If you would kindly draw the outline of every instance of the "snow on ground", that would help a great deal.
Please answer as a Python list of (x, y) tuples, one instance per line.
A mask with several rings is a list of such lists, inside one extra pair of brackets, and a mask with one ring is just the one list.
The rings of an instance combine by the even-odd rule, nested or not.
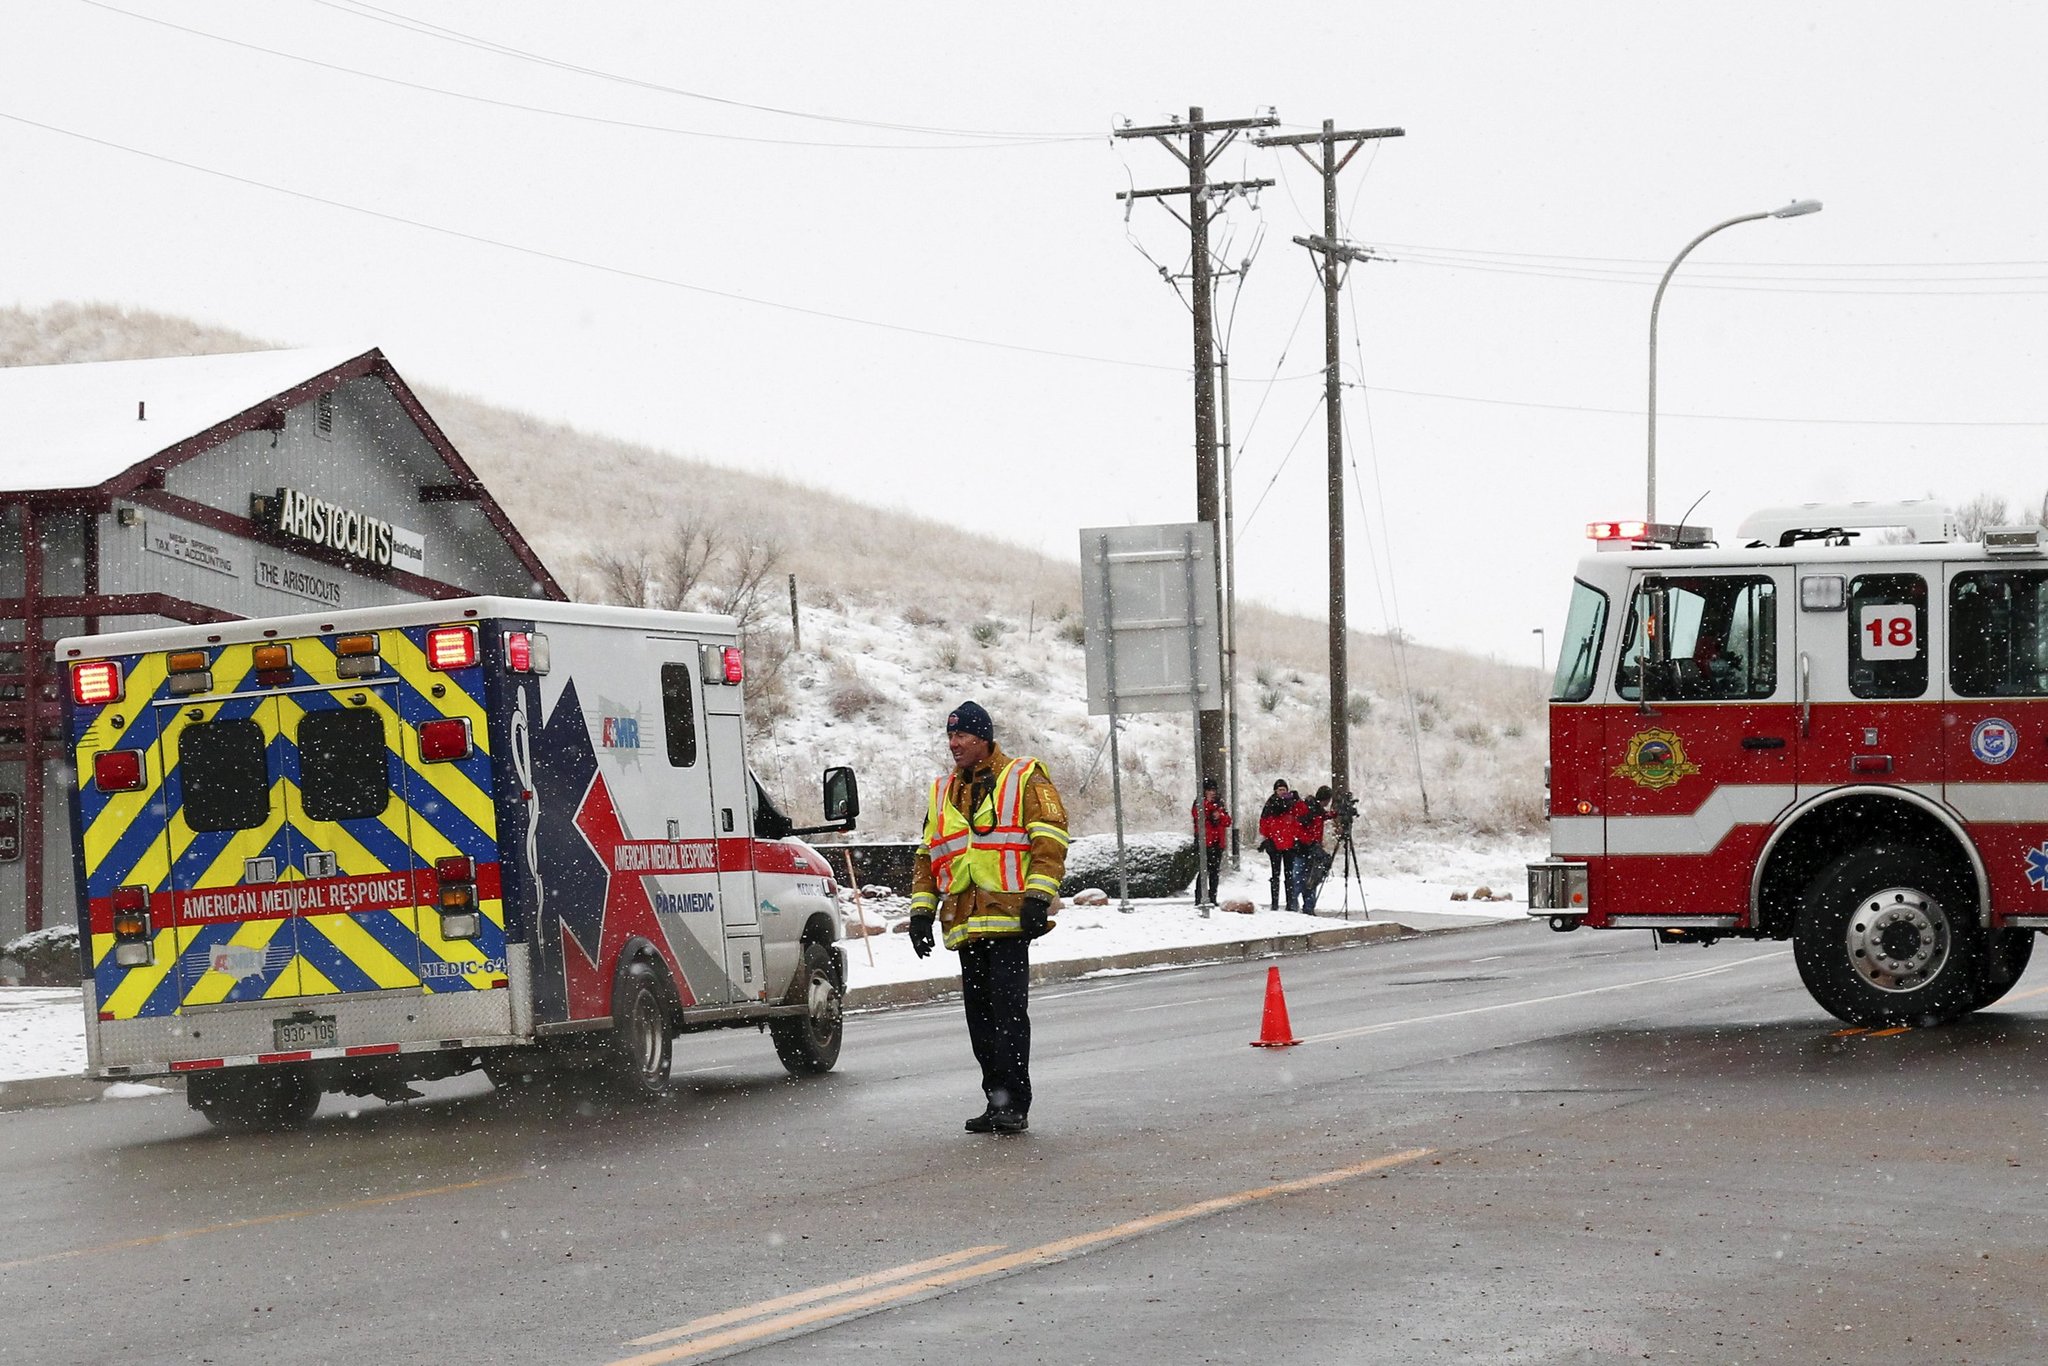
[[(1532, 839), (1481, 847), (1467, 844), (1410, 842), (1384, 849), (1360, 849), (1363, 876), (1349, 887), (1349, 921), (1396, 921), (1418, 929), (1524, 918), (1525, 864), (1544, 855), (1543, 841)], [(1345, 900), (1333, 873), (1320, 900), (1318, 917), (1265, 910), (1268, 886), (1263, 859), (1253, 858), (1241, 874), (1224, 873), (1222, 900), (1249, 899), (1258, 909), (1250, 915), (1217, 911), (1203, 919), (1188, 898), (1134, 901), (1128, 914), (1112, 902), (1104, 906), (1065, 905), (1055, 913), (1056, 929), (1032, 948), (1039, 962), (1089, 958), (1183, 945), (1226, 944), (1343, 925)], [(76, 988), (0, 987), (0, 1081), (78, 1075), (85, 1062), (80, 992)], [(955, 976), (958, 956), (940, 947), (925, 961), (915, 958), (906, 933), (886, 932), (844, 942), (851, 988)], [(870, 925), (900, 924), (908, 917), (907, 897), (866, 897), (865, 908)], [(1505, 901), (1451, 900), (1454, 891), (1469, 895), (1484, 886), (1515, 897)]]

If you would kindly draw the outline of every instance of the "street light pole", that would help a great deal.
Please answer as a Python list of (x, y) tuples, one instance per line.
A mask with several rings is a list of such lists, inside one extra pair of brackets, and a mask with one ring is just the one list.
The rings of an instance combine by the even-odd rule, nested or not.
[(1799, 200), (1779, 209), (1738, 216), (1717, 224), (1698, 235), (1681, 250), (1665, 271), (1656, 291), (1650, 317), (1649, 354), (1647, 481), (1645, 521), (1656, 521), (1656, 477), (1657, 351), (1658, 319), (1665, 290), (1677, 268), (1692, 251), (1708, 238), (1729, 227), (1766, 218), (1790, 218), (1820, 211), (1822, 204), (1816, 200)]

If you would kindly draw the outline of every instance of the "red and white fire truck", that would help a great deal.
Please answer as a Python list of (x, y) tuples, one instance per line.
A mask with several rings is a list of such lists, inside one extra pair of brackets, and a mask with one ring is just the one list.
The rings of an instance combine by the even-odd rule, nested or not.
[(482, 1067), (501, 1085), (552, 1067), (597, 1063), (628, 1093), (657, 1093), (668, 1079), (673, 1035), (703, 1028), (763, 1026), (790, 1072), (826, 1072), (839, 1055), (844, 978), (834, 880), (822, 857), (794, 835), (853, 828), (859, 797), (851, 769), (827, 770), (821, 797), (828, 824), (796, 831), (747, 768), (742, 717), (743, 658), (732, 617), (478, 598), (65, 639), (56, 653), (67, 674), (89, 1074), (103, 1078), (182, 1075), (190, 1103), (222, 1127), (283, 1127), (308, 1120), (324, 1091), (402, 1097), (410, 1082)]
[(2048, 538), (2040, 526), (1995, 529), (1963, 542), (1950, 511), (1927, 503), (1808, 505), (1756, 513), (1725, 548), (1700, 528), (1600, 522), (1588, 529), (1602, 549), (1579, 565), (1550, 706), (1549, 822), (1552, 858), (1529, 867), (1529, 911), (1557, 928), (1650, 928), (1666, 939), (1705, 943), (1728, 937), (1788, 940), (1811, 996), (1838, 1018), (1861, 1025), (1947, 1021), (1996, 1001), (2019, 977), (2048, 918)]

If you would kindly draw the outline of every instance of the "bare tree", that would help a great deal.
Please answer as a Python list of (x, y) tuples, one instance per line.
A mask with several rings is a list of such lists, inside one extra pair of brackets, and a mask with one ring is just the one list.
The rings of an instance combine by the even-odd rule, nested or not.
[(729, 558), (722, 582), (710, 585), (710, 610), (736, 617), (743, 633), (758, 621), (766, 608), (767, 583), (781, 566), (780, 548), (765, 541), (749, 540), (741, 543)]
[(593, 553), (590, 560), (598, 579), (598, 594), (604, 602), (644, 608), (650, 605), (650, 588), (658, 589), (654, 558), (644, 546), (600, 550)]
[(688, 520), (679, 520), (674, 526), (660, 555), (661, 606), (673, 610), (683, 610), (692, 595), (704, 581), (708, 569), (720, 550), (720, 541), (711, 529)]
[(2003, 495), (1989, 492), (1981, 492), (1958, 507), (1956, 513), (1962, 540), (1966, 542), (1980, 540), (1986, 528), (2011, 525), (2014, 519), (2010, 512), (2007, 498)]

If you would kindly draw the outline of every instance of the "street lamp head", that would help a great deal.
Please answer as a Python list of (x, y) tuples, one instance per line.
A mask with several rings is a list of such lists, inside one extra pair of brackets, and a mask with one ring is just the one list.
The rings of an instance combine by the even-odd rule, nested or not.
[(1808, 199), (1795, 201), (1770, 213), (1770, 217), (1782, 219), (1819, 212), (1823, 207), (1820, 201)]

